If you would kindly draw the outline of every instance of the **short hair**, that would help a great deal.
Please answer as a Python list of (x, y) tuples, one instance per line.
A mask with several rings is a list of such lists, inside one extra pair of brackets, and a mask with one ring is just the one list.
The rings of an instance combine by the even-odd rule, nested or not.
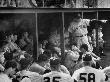
[(5, 54), (4, 52), (4, 57), (6, 61), (14, 59), (13, 58), (13, 53), (10, 53), (6, 52)]
[(73, 17), (75, 18), (73, 19), (78, 19), (82, 18), (80, 13), (74, 13)]
[(88, 50), (88, 45), (86, 44), (82, 44), (80, 48), (84, 48), (87, 52)]
[(49, 59), (51, 56), (51, 51), (49, 50), (47, 50), (42, 53), (48, 56)]
[(84, 62), (88, 61), (92, 61), (92, 56), (89, 54), (85, 54), (83, 57), (83, 61), (86, 61)]
[(38, 62), (40, 63), (41, 62), (47, 61), (49, 59), (47, 55), (43, 54), (40, 54), (38, 58)]
[(19, 63), (21, 67), (21, 70), (23, 70), (27, 68), (31, 63), (31, 59), (23, 58), (22, 58)]
[(8, 60), (10, 61), (7, 61), (4, 67), (6, 68), (4, 69), (8, 69), (12, 67), (13, 68), (17, 68), (17, 64), (16, 61), (12, 60)]
[(50, 66), (53, 66), (51, 67), (59, 65), (61, 62), (61, 60), (59, 58), (53, 57), (51, 58), (50, 59)]

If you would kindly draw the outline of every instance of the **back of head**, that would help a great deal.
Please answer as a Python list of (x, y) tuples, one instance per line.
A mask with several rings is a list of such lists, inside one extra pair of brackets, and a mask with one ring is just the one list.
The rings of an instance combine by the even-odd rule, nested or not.
[(21, 67), (21, 70), (24, 70), (28, 68), (31, 63), (31, 59), (22, 58), (19, 63)]
[(46, 54), (40, 54), (38, 58), (38, 63), (39, 63), (43, 62), (48, 61), (49, 58), (48, 57)]
[(85, 54), (83, 57), (83, 61), (88, 62), (88, 61), (92, 61), (92, 56), (89, 54)]
[(86, 66), (90, 66), (91, 65), (92, 57), (90, 54), (87, 54), (83, 55), (83, 59), (82, 57), (84, 65)]
[(80, 13), (74, 13), (73, 17), (75, 18), (73, 19), (78, 19), (82, 18)]
[(60, 65), (61, 61), (59, 58), (53, 57), (51, 58), (50, 59), (50, 67), (55, 69)]
[(42, 53), (45, 54), (49, 59), (51, 56), (51, 51), (49, 50), (47, 50)]
[(17, 64), (16, 61), (10, 60), (11, 61), (7, 61), (5, 65), (5, 69), (13, 68), (17, 68)]
[(88, 45), (86, 44), (82, 44), (80, 48), (81, 50), (82, 48), (85, 49), (87, 52), (88, 50)]
[(10, 53), (6, 52), (5, 54), (4, 52), (4, 57), (6, 61), (12, 60), (13, 58), (13, 53)]

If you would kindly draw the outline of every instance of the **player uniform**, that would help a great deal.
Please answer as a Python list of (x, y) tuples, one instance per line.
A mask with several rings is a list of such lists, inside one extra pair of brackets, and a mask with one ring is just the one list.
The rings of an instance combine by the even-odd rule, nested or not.
[(60, 61), (61, 63), (60, 59), (54, 57), (50, 59), (50, 66), (52, 71), (43, 75), (43, 80), (42, 78), (43, 81), (41, 82), (72, 82), (71, 76), (68, 74), (61, 72), (60, 65), (61, 67)]
[(41, 82), (72, 82), (71, 76), (68, 74), (60, 72), (55, 71), (51, 71), (51, 72), (43, 75), (43, 81)]
[(83, 67), (75, 71), (73, 75), (72, 74), (72, 79), (78, 82), (104, 82), (106, 78), (105, 74), (100, 70), (93, 68), (89, 66), (84, 66), (86, 67)]
[(90, 51), (91, 48), (88, 40), (87, 33), (88, 33), (87, 28), (88, 24), (85, 20), (81, 20), (81, 22), (77, 23), (79, 22), (72, 22), (69, 27), (68, 31), (71, 33), (72, 33), (73, 43), (76, 43), (78, 48), (81, 48), (79, 47), (83, 44), (87, 44), (89, 48)]

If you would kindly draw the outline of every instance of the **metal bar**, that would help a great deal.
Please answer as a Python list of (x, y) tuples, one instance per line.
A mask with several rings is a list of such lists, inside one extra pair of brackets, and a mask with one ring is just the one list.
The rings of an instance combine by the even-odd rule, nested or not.
[(45, 2), (46, 1), (42, 0), (43, 5), (43, 9), (45, 6)]
[[(98, 31), (99, 27), (98, 29), (98, 24), (96, 24), (96, 50), (97, 48), (96, 52), (97, 50), (97, 55), (99, 55), (99, 44), (98, 39), (99, 41)], [(98, 10), (97, 12), (97, 22), (98, 20)]]
[(64, 13), (62, 11), (62, 26), (60, 30), (60, 35), (61, 47), (61, 59), (62, 65), (64, 63), (65, 53), (65, 41), (64, 36), (65, 38), (64, 33)]
[(39, 53), (37, 52), (39, 52), (38, 49), (38, 21), (37, 17), (38, 19), (38, 15), (39, 14), (35, 13), (36, 19), (36, 24), (35, 33), (34, 37), (35, 35), (34, 40), (35, 40), (34, 43), (34, 55), (33, 53), (34, 60), (38, 60)]
[(0, 8), (0, 13), (37, 13), (35, 12), (40, 13), (52, 13), (56, 12), (54, 13), (61, 12), (83, 12), (81, 11), (86, 12), (91, 12), (104, 11), (110, 11), (110, 8), (88, 8), (90, 9), (86, 8), (62, 8), (64, 9), (56, 8), (2, 8), (4, 7)]
[(66, 8), (67, 1), (65, 0), (65, 3), (64, 8)]

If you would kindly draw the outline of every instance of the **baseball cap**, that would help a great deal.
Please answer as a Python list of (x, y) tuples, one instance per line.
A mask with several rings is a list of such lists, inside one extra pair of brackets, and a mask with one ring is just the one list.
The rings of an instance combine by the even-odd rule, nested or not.
[(73, 17), (78, 19), (81, 18), (81, 14), (79, 13), (75, 13)]
[(83, 61), (92, 61), (92, 56), (89, 54), (85, 54), (83, 57)]
[(60, 59), (55, 57), (51, 57), (50, 60), (50, 65), (52, 66), (53, 65), (57, 65), (61, 63)]

